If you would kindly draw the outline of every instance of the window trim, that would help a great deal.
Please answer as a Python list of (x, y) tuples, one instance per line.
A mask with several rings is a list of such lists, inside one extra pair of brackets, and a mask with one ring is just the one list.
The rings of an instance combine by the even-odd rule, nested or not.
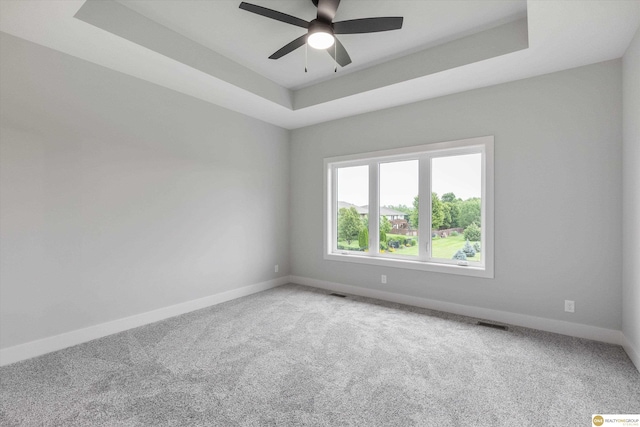
[[(356, 154), (326, 158), (324, 160), (323, 247), (324, 260), (374, 265), (385, 267), (410, 269), (487, 278), (494, 278), (494, 136), (479, 137)], [(360, 252), (350, 251), (338, 251), (334, 231), (337, 220), (337, 168), (342, 167), (369, 165), (369, 218), (379, 218), (379, 171), (378, 164), (382, 161), (386, 162), (416, 159), (420, 162), (419, 169), (419, 184), (427, 183), (430, 194), (431, 182), (431, 159), (457, 153), (474, 152), (482, 152), (482, 178), (483, 196), (481, 200), (482, 206), (483, 261), (485, 266), (475, 266), (471, 264), (463, 266), (447, 261), (423, 257), (430, 253), (424, 243), (420, 244), (418, 260), (405, 257), (390, 255), (381, 255), (375, 250), (364, 255)], [(428, 223), (431, 210), (431, 197), (420, 197), (420, 224)], [(369, 232), (369, 247), (379, 248), (379, 234)], [(431, 237), (428, 242), (431, 246)]]

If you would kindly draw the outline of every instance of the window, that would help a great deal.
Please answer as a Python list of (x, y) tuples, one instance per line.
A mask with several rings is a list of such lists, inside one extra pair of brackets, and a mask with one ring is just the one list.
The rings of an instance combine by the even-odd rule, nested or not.
[(325, 159), (325, 259), (484, 277), (493, 277), (493, 137), (489, 136), (391, 150)]

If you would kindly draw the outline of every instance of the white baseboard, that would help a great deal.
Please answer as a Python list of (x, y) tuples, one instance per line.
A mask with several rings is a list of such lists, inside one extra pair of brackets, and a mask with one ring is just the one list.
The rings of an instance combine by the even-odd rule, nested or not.
[(256, 293), (289, 283), (289, 275), (279, 278), (243, 287), (174, 305), (96, 325), (41, 339), (10, 347), (0, 350), (0, 367), (31, 358), (127, 330), (193, 311)]
[(623, 334), (622, 337), (623, 340), (622, 345), (625, 350), (627, 354), (640, 373), (640, 353), (632, 344), (630, 340)]
[(290, 276), (291, 282), (303, 285), (344, 293), (436, 310), (456, 314), (514, 325), (581, 338), (620, 345), (623, 345), (623, 336), (621, 331), (551, 319), (459, 304), (411, 296), (384, 291), (370, 289), (338, 283), (297, 276)]
[(297, 276), (285, 276), (280, 278), (255, 284), (194, 300), (81, 329), (26, 343), (0, 350), (0, 366), (7, 365), (127, 330), (207, 307), (280, 286), (290, 282), (323, 289), (425, 308), (494, 321), (614, 344), (622, 345), (636, 367), (640, 370), (640, 354), (626, 337), (619, 331), (580, 324), (458, 304), (410, 296)]

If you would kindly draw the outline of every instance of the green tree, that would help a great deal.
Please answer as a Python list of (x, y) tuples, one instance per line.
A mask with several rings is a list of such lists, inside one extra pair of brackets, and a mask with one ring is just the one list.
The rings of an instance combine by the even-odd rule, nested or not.
[[(388, 218), (384, 216), (380, 216), (379, 229), (379, 234), (380, 242), (382, 243), (386, 242), (387, 238), (386, 235), (391, 231), (392, 227), (392, 223)], [(368, 239), (368, 215), (361, 219), (361, 227), (367, 230), (367, 241)]]
[[(444, 223), (445, 219), (445, 214), (443, 202), (442, 203), (435, 192), (432, 192), (432, 229), (438, 229), (442, 227)], [(419, 224), (419, 196), (415, 196), (413, 204), (414, 208), (410, 215), (409, 222), (413, 228), (418, 228)]]
[(362, 223), (359, 215), (357, 211), (354, 207), (349, 208), (340, 208), (338, 216), (338, 240), (346, 240), (349, 245), (351, 241), (357, 239)]
[(444, 202), (446, 203), (444, 204), (449, 206), (450, 214), (451, 219), (449, 228), (453, 228), (460, 227), (459, 223), (460, 211), (460, 207), (461, 201), (457, 200), (453, 202)]
[(409, 222), (412, 228), (417, 229), (419, 224), (419, 196), (415, 196), (413, 203), (413, 208), (409, 216)]
[(385, 234), (389, 233), (392, 229), (392, 224), (390, 220), (385, 216), (381, 216), (380, 219), (380, 230), (384, 232)]
[(445, 217), (444, 209), (443, 204), (440, 200), (435, 192), (433, 192), (431, 197), (432, 201), (432, 229), (439, 229), (443, 226)]
[(455, 194), (451, 192), (450, 192), (442, 195), (441, 199), (443, 202), (447, 202), (452, 203), (457, 201)]
[(474, 222), (477, 224), (481, 223), (481, 198), (470, 198), (460, 203), (460, 213), (458, 221), (458, 226), (462, 228), (467, 228), (470, 224)]
[(469, 241), (470, 240), (467, 240), (462, 250), (468, 258), (469, 257), (474, 257), (476, 253), (475, 249), (472, 247)]
[(481, 230), (474, 221), (464, 230), (464, 238), (468, 241), (476, 241), (476, 242), (481, 240)]
[(452, 259), (456, 260), (460, 260), (463, 261), (467, 259), (465, 252), (461, 249), (457, 251), (452, 258)]
[(380, 242), (386, 242), (387, 240), (387, 233), (391, 232), (392, 226), (392, 225), (390, 221), (387, 217), (381, 215), (380, 220), (380, 225), (379, 229), (380, 233)]
[(358, 237), (359, 245), (360, 249), (367, 249), (369, 244), (368, 239), (369, 241), (369, 237), (368, 228), (364, 227), (360, 229)]
[(444, 217), (442, 227), (444, 229), (453, 228), (452, 209), (452, 203), (448, 202), (443, 202), (442, 204), (442, 208)]

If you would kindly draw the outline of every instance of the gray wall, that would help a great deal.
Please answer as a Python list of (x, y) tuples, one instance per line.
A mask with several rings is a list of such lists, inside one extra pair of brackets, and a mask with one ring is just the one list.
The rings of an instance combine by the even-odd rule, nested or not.
[[(621, 282), (622, 135), (621, 60), (616, 60), (533, 78), (458, 94), (300, 129), (292, 132), (291, 159), (291, 259), (293, 275), (449, 302), (574, 322), (619, 330), (621, 326), (622, 291)], [(484, 279), (322, 260), (323, 158), (327, 157), (472, 137), (495, 135), (495, 279)], [(576, 300), (576, 313), (564, 313), (564, 299)], [(388, 275), (388, 285), (380, 284), (380, 274)]]
[(638, 30), (623, 59), (623, 100), (624, 110), (623, 127), (624, 131), (623, 154), (623, 253), (623, 332), (634, 348), (636, 353), (636, 357), (640, 357), (640, 30)]
[[(289, 139), (288, 131), (4, 34), (0, 38), (2, 57), (0, 72), (1, 110), (0, 137), (0, 348), (7, 347), (288, 275)], [(275, 263), (280, 264), (280, 273), (273, 273)]]
[[(3, 59), (0, 68), (0, 349), (11, 346), (291, 274), (438, 300), (619, 329), (639, 348), (640, 263), (638, 259), (640, 196), (640, 150), (638, 69), (640, 60), (638, 34), (624, 58), (625, 148), (622, 144), (622, 63), (618, 60), (450, 96), (288, 132), (281, 129), (4, 34), (0, 38)], [(326, 157), (470, 137), (494, 134), (496, 142), (496, 278), (484, 279), (325, 261), (322, 256), (322, 159)], [(622, 315), (622, 242), (623, 150), (624, 154), (624, 320)], [(563, 299), (576, 300), (576, 314), (563, 313)], [(379, 284), (380, 274), (388, 274), (388, 285)], [(272, 272), (277, 262), (281, 273)]]

